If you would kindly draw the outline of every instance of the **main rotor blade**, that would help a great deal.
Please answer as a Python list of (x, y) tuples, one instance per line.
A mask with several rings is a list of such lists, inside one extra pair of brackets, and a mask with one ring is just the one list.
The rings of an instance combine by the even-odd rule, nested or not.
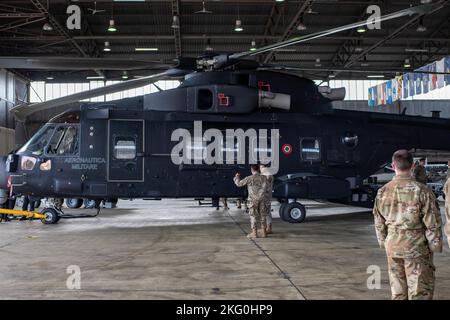
[(69, 57), (13, 57), (7, 56), (5, 57), (0, 57), (0, 68), (19, 69), (34, 69), (57, 70), (88, 70), (92, 69), (109, 70), (136, 70), (152, 68), (163, 68), (165, 69), (170, 66), (160, 61), (125, 59), (97, 58)]
[[(320, 38), (344, 31), (368, 25), (370, 23), (366, 20), (362, 21), (328, 30), (316, 32), (311, 34), (292, 38), (281, 42), (262, 47), (253, 51), (248, 51), (240, 53), (236, 53), (229, 56), (230, 59), (238, 59), (250, 56), (258, 55), (262, 53), (279, 49), (288, 46), (301, 43), (315, 39)], [(412, 7), (379, 17), (369, 22), (381, 22), (399, 18), (405, 16), (410, 16), (416, 14), (422, 15), (427, 14), (442, 8), (445, 4), (438, 3), (433, 4), (428, 4)]]
[(18, 120), (23, 120), (28, 116), (36, 112), (45, 110), (56, 107), (59, 107), (82, 100), (92, 98), (99, 96), (144, 86), (168, 77), (171, 73), (167, 70), (166, 72), (126, 81), (111, 85), (77, 93), (40, 103), (30, 104), (22, 104), (11, 109), (11, 110)]
[(362, 70), (360, 69), (350, 69), (328, 68), (307, 68), (290, 66), (274, 65), (264, 65), (257, 69), (260, 70), (276, 70), (299, 71), (324, 72), (338, 72), (343, 73), (347, 72), (352, 73), (377, 74), (382, 74), (405, 73), (429, 74), (446, 75), (450, 75), (450, 72), (441, 72), (431, 71), (413, 70), (401, 69), (381, 70), (371, 69), (373, 70), (367, 69)]

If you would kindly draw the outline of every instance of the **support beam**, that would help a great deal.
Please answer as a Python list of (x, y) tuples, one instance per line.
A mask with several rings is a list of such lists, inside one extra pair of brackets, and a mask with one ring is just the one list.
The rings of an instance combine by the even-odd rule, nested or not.
[[(288, 39), (296, 29), (300, 22), (303, 16), (306, 11), (314, 2), (314, 0), (307, 0), (302, 3), (299, 8), (296, 14), (289, 24), (287, 28), (285, 30), (283, 34), (278, 40), (278, 42), (284, 41)], [(262, 62), (267, 63), (271, 60), (273, 56), (274, 52), (269, 52)]]
[[(392, 32), (386, 37), (381, 40), (376, 42), (376, 43), (357, 55), (352, 57), (342, 68), (347, 68), (351, 66), (364, 57), (379, 47), (384, 45), (388, 41), (396, 37), (401, 33), (417, 23), (423, 15), (418, 15), (409, 20), (404, 24)], [(440, 9), (437, 9), (427, 14), (430, 15)], [(442, 0), (438, 2), (445, 2), (445, 0)], [(337, 75), (341, 72), (338, 72), (334, 75)]]
[(39, 17), (41, 18), (33, 19), (27, 18), (15, 21), (5, 25), (0, 26), (0, 32), (4, 32), (8, 30), (14, 29), (20, 27), (38, 22), (47, 19), (44, 17)]
[[(181, 19), (180, 19), (179, 20), (180, 24), (179, 28), (173, 28), (175, 47), (175, 51), (177, 59), (178, 58), (182, 56), (181, 32)], [(177, 16), (180, 18), (180, 4), (180, 0), (172, 0), (172, 16)]]
[[(358, 39), (353, 39), (357, 30), (353, 29), (348, 32), (347, 36), (352, 38), (345, 41), (340, 45), (335, 54), (331, 60), (331, 66), (341, 66), (345, 64), (355, 52), (355, 49), (358, 44)], [(358, 20), (358, 21), (362, 21), (366, 15), (366, 11), (367, 7), (365, 7)], [(369, 5), (371, 4), (373, 3), (369, 3)]]
[[(71, 37), (56, 19), (53, 15), (48, 12), (48, 11), (42, 4), (39, 0), (30, 0), (33, 5), (43, 14), (47, 16), (50, 23), (57, 32), (67, 39), (78, 52), (84, 57), (89, 57), (89, 54), (85, 52), (85, 50)], [(100, 76), (104, 76), (103, 73), (98, 70), (95, 70), (98, 75)]]

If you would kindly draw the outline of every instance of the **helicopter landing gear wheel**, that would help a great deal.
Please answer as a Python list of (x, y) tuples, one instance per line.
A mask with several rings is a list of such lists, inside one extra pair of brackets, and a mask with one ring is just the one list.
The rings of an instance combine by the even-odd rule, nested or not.
[(52, 208), (46, 208), (40, 212), (44, 215), (47, 216), (40, 221), (44, 224), (57, 224), (60, 219), (60, 217), (58, 211)]
[(80, 208), (83, 204), (83, 200), (82, 199), (74, 198), (67, 198), (65, 201), (67, 207), (69, 208), (76, 209)]
[(86, 209), (90, 209), (99, 208), (101, 203), (101, 200), (89, 199), (84, 199), (84, 206)]
[(287, 203), (283, 202), (280, 205), (279, 209), (279, 213), (280, 219), (283, 221), (287, 221), (284, 218), (283, 212), (285, 207), (286, 207)]
[(306, 208), (300, 203), (296, 202), (292, 202), (292, 203), (285, 204), (282, 208), (280, 207), (281, 214), (282, 220), (291, 223), (301, 223), (305, 220), (306, 214)]

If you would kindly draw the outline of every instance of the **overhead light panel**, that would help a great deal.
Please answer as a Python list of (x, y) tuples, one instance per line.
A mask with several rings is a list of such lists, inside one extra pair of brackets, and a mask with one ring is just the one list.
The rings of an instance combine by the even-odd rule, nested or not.
[(52, 76), (48, 76), (47, 75), (46, 80), (54, 80), (54, 77)]
[(367, 78), (384, 78), (384, 75), (368, 75)]
[(409, 52), (412, 53), (416, 52), (419, 53), (428, 53), (429, 51), (428, 49), (412, 48), (405, 48), (405, 52)]
[(122, 79), (127, 80), (129, 77), (127, 71), (124, 71), (122, 75)]
[(242, 21), (239, 19), (237, 19), (235, 25), (234, 31), (238, 32), (242, 32), (244, 30), (242, 26)]
[(256, 42), (254, 39), (251, 43), (251, 46), (250, 51), (256, 51), (257, 47), (256, 49)]
[(179, 17), (178, 15), (174, 15), (173, 17), (173, 21), (171, 27), (171, 28), (175, 29), (179, 29), (180, 27), (180, 22)]
[(107, 40), (104, 44), (104, 46), (103, 51), (108, 52), (112, 51), (111, 50), (110, 44)]
[(160, 48), (152, 47), (137, 47), (136, 46), (135, 51), (158, 51), (159, 49)]
[(116, 28), (114, 19), (110, 19), (109, 22), (109, 26), (107, 30), (110, 32), (116, 32), (117, 30), (117, 28)]
[(100, 80), (104, 79), (104, 76), (87, 76), (86, 79), (89, 80)]

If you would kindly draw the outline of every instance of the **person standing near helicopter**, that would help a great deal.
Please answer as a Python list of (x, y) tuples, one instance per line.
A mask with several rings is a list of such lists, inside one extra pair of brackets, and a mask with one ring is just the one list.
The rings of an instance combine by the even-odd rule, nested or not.
[(264, 201), (263, 210), (266, 212), (262, 215), (264, 215), (266, 220), (266, 234), (272, 234), (272, 217), (271, 210), (272, 194), (273, 182), (274, 178), (269, 171), (268, 166), (267, 164), (261, 164), (260, 167), (261, 174), (267, 177), (267, 182), (264, 194)]
[(246, 236), (250, 239), (258, 238), (258, 234), (257, 229), (259, 224), (261, 227), (261, 235), (264, 239), (267, 236), (266, 231), (266, 221), (264, 216), (265, 212), (263, 209), (264, 205), (264, 199), (267, 182), (267, 177), (260, 174), (260, 170), (259, 165), (253, 164), (255, 165), (251, 165), (251, 175), (241, 180), (240, 174), (237, 172), (234, 178), (234, 182), (237, 187), (242, 187), (247, 186), (248, 190), (248, 198), (250, 213), (249, 211), (250, 216), (251, 228), (252, 232)]

